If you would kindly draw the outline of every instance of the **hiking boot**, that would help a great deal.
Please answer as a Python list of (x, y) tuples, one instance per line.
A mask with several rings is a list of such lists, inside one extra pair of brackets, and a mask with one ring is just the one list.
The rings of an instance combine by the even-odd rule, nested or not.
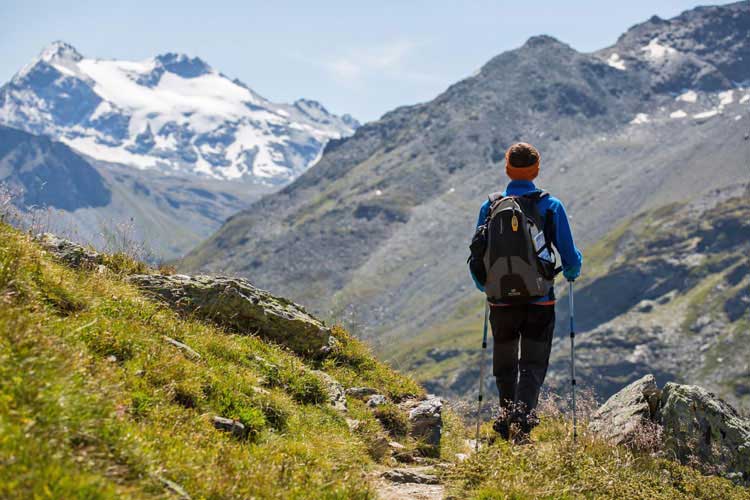
[(498, 418), (493, 424), (493, 430), (501, 436), (506, 441), (510, 439), (510, 426), (506, 418)]

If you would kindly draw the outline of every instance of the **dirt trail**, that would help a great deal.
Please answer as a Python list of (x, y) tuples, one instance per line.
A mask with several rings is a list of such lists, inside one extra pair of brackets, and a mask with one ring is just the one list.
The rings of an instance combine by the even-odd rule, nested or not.
[(379, 472), (373, 483), (377, 491), (378, 499), (383, 500), (442, 500), (444, 496), (444, 486), (438, 483), (438, 478), (433, 467), (400, 467)]

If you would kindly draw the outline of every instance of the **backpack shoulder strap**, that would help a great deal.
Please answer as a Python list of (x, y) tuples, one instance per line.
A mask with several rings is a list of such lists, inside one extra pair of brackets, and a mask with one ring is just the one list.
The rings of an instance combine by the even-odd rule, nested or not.
[(502, 192), (494, 192), (489, 195), (488, 198), (490, 202), (490, 206), (491, 205), (496, 201), (504, 197), (504, 193)]
[(524, 194), (523, 197), (529, 199), (533, 200), (537, 202), (545, 198), (550, 196), (548, 191), (541, 189), (537, 189), (539, 190), (532, 191)]

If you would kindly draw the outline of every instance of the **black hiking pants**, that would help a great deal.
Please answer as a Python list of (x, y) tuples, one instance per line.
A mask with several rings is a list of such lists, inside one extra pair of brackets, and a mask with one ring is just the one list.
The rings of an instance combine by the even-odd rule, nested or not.
[(536, 408), (540, 390), (545, 378), (548, 367), (555, 321), (555, 309), (553, 305), (515, 305), (491, 307), (490, 320), (494, 340), (493, 371), (500, 396), (501, 407), (507, 410), (520, 411), (526, 415)]

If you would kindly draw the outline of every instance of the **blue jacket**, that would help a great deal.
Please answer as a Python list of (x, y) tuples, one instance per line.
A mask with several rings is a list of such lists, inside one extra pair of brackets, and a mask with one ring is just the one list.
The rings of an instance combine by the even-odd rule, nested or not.
[[(552, 211), (555, 230), (552, 243), (560, 255), (564, 273), (578, 275), (583, 261), (582, 253), (575, 246), (567, 214), (561, 201), (550, 195), (540, 200), (537, 206), (540, 214), (544, 217), (548, 210)], [(509, 183), (503, 195), (521, 195), (538, 190), (533, 182), (513, 180)], [(486, 222), (490, 207), (490, 202), (488, 198), (481, 207), (476, 226), (477, 228)], [(554, 289), (548, 295), (537, 300), (536, 302), (551, 301), (554, 297)], [(478, 289), (484, 292), (484, 287), (472, 273), (472, 277)]]

